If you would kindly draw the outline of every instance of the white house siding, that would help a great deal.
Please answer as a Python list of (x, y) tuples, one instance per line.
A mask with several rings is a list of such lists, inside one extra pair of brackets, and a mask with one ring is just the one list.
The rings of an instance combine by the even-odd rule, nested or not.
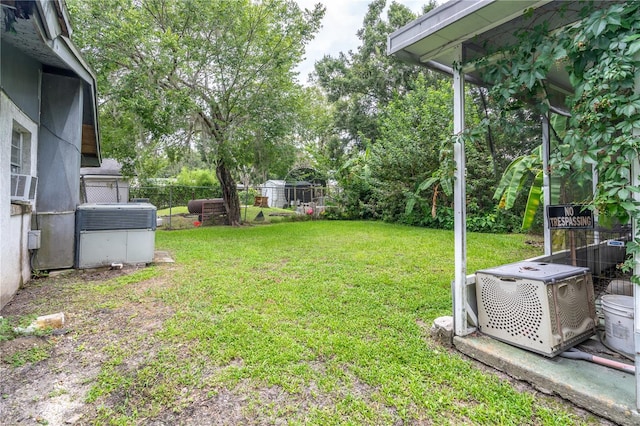
[[(37, 269), (58, 269), (73, 266), (74, 256), (75, 212), (79, 199), (79, 166), (98, 166), (100, 162), (100, 148), (97, 122), (96, 79), (69, 38), (70, 26), (64, 0), (34, 0), (30, 2), (9, 2), (13, 6), (0, 8), (0, 155), (0, 294), (0, 307), (5, 304), (21, 283), (29, 279), (30, 265)], [(19, 204), (10, 202), (11, 174), (12, 168), (20, 173), (38, 177), (36, 203)], [(13, 164), (11, 159), (12, 131), (15, 125), (21, 134), (19, 143), (23, 144), (24, 136), (28, 136), (30, 141), (28, 155), (21, 155), (20, 164)], [(40, 231), (40, 245), (32, 257), (27, 248), (29, 225)], [(14, 8), (21, 13), (11, 13)]]
[[(9, 302), (19, 287), (30, 279), (29, 252), (27, 248), (28, 231), (30, 231), (32, 203), (26, 205), (14, 204), (10, 202), (11, 175), (10, 171), (11, 145), (3, 142), (0, 146), (0, 227), (2, 231), (0, 238), (0, 309)], [(23, 130), (30, 134), (31, 144), (29, 170), (24, 170), (34, 175), (37, 169), (36, 158), (38, 134), (38, 125), (10, 100), (4, 91), (0, 91), (0, 141), (10, 141), (12, 130), (16, 124)]]

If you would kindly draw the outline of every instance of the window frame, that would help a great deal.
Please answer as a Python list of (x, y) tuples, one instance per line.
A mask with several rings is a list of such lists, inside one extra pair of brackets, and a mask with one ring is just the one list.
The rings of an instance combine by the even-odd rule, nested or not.
[[(10, 166), (12, 174), (22, 174), (24, 161), (23, 152), (24, 154), (24, 134), (21, 129), (17, 128), (15, 121), (12, 129), (11, 142), (11, 147)], [(18, 140), (16, 141), (15, 137), (17, 134)]]

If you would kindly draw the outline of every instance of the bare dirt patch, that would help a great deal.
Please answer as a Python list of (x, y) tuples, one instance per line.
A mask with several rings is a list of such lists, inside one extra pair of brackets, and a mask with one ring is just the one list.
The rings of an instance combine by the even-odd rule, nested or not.
[[(28, 316), (37, 316), (57, 312), (65, 312), (65, 328), (47, 332), (44, 336), (23, 336), (0, 343), (0, 416), (3, 424), (47, 424), (52, 425), (75, 424), (85, 424), (95, 417), (95, 407), (86, 403), (86, 399), (106, 357), (103, 349), (110, 345), (129, 344), (125, 341), (135, 340), (140, 354), (147, 354), (152, 351), (151, 342), (145, 338), (161, 328), (164, 320), (172, 315), (172, 310), (154, 299), (149, 293), (167, 284), (159, 277), (137, 283), (126, 291), (128, 297), (104, 297), (95, 292), (93, 288), (120, 276), (135, 272), (135, 267), (119, 270), (104, 270), (72, 273), (66, 276), (34, 280), (18, 292), (12, 301), (2, 310), (1, 315), (6, 319)], [(34, 363), (29, 357), (32, 352), (41, 357)], [(135, 363), (135, 359), (128, 358), (126, 362)]]

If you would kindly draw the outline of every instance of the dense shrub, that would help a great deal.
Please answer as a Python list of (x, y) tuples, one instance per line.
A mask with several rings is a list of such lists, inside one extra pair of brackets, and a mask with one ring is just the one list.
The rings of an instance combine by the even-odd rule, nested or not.
[(148, 199), (150, 203), (161, 209), (177, 206), (186, 206), (190, 200), (196, 199), (219, 198), (223, 196), (219, 185), (211, 186), (195, 186), (173, 185), (147, 185), (143, 186), (134, 186), (130, 187), (130, 198)]

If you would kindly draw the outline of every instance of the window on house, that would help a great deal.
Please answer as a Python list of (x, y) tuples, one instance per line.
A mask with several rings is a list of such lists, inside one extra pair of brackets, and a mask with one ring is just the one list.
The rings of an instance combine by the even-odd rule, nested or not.
[(12, 174), (30, 174), (31, 156), (31, 137), (30, 133), (17, 123), (15, 121), (13, 125), (11, 141), (11, 156), (10, 165)]
[(14, 128), (12, 131), (11, 148), (11, 174), (20, 174), (22, 169), (23, 138), (23, 134)]
[(28, 202), (35, 199), (35, 195), (37, 183), (37, 176), (31, 176), (31, 165), (32, 161), (31, 154), (31, 133), (15, 121), (13, 123), (11, 138), (11, 155), (10, 159), (11, 177), (11, 202)]

